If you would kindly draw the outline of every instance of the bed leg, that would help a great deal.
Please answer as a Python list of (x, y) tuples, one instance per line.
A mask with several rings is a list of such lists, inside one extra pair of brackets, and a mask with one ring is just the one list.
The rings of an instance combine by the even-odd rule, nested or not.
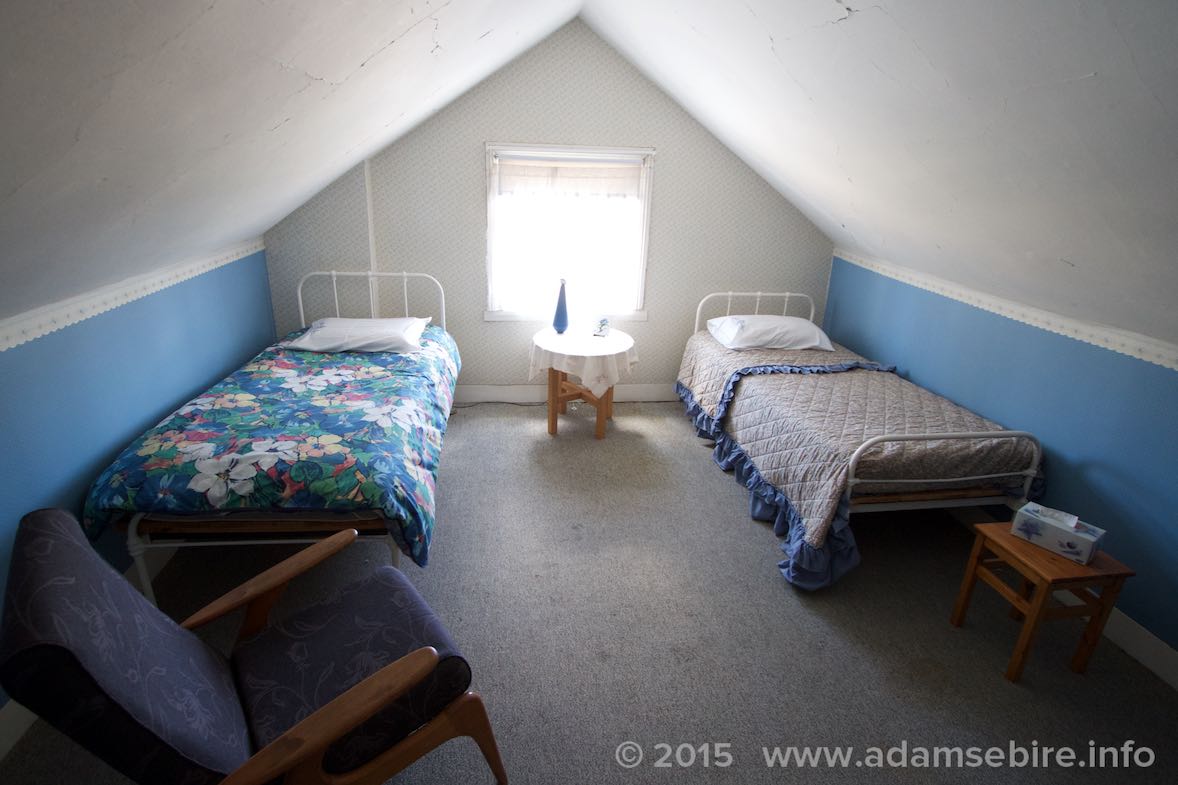
[(158, 606), (152, 587), (150, 574), (146, 564), (145, 555), (146, 548), (143, 541), (138, 532), (138, 525), (144, 514), (140, 513), (133, 517), (128, 528), (127, 537), (127, 549), (135, 564), (141, 591), (147, 600), (153, 604)]
[(393, 537), (390, 535), (387, 540), (391, 556), (391, 565), (400, 570), (402, 553)]

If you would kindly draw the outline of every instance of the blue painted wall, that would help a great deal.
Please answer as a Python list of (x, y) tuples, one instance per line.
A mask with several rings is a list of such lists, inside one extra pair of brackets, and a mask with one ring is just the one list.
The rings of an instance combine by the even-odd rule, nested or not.
[(1104, 548), (1138, 572), (1128, 583), (1117, 607), (1175, 648), (1178, 643), (1178, 475), (1178, 372), (1021, 323), (888, 278), (835, 257), (824, 324), (831, 338), (873, 359), (894, 364), (903, 376), (1007, 427), (1035, 432), (1045, 447), (1047, 478), (1045, 504), (1079, 514), (1084, 520), (1109, 530)]
[[(90, 482), (131, 440), (193, 396), (231, 372), (275, 338), (264, 252), (260, 252), (87, 320), (0, 353), (0, 484), (0, 586), (5, 586), (14, 534), (19, 520), (29, 510), (51, 506), (72, 509), (78, 516)], [(122, 535), (110, 532), (97, 543), (100, 551), (122, 568), (129, 564)]]

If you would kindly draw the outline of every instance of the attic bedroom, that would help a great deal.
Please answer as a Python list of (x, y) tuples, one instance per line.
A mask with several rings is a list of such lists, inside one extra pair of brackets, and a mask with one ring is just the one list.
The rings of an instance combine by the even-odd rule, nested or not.
[(1174, 782), (1178, 709), (1178, 498), (1178, 314), (1178, 7), (1158, 0), (969, 3), (830, 0), (489, 0), (137, 4), (7, 2), (0, 12), (0, 435), (0, 586), (0, 781), (5, 783), (338, 782)]

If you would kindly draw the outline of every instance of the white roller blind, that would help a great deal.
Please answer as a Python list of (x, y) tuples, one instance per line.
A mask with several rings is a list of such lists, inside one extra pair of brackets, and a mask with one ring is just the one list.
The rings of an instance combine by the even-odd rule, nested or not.
[(501, 150), (488, 147), (488, 309), (536, 317), (550, 317), (561, 279), (566, 279), (570, 312), (574, 318), (593, 319), (603, 315), (629, 313), (642, 308), (652, 151), (588, 151), (581, 147), (562, 151)]
[(562, 162), (545, 162), (497, 157), (495, 161), (497, 189), (497, 195), (545, 192), (567, 196), (596, 196), (622, 198), (639, 198), (644, 162), (640, 159), (629, 163), (576, 161)]

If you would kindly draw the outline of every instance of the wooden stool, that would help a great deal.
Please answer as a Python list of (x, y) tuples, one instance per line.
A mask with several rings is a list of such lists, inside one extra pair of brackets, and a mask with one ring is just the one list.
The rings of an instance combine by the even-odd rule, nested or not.
[[(1098, 552), (1090, 564), (1081, 565), (1013, 535), (1008, 523), (980, 524), (974, 527), (977, 534), (951, 619), (952, 625), (960, 627), (963, 622), (976, 580), (981, 578), (1012, 604), (1011, 617), (1023, 619), (1022, 629), (1006, 671), (1005, 677), (1014, 683), (1020, 678), (1030, 647), (1041, 623), (1049, 618), (1090, 617), (1071, 662), (1071, 669), (1078, 673), (1084, 672), (1125, 580), (1136, 574), (1104, 552)], [(996, 575), (990, 567), (1007, 564), (1022, 576), (1021, 585), (1017, 591)], [(1082, 601), (1079, 605), (1057, 605), (1049, 607), (1049, 601), (1056, 590), (1066, 590)], [(1101, 587), (1100, 594), (1090, 591), (1091, 587)]]
[(550, 435), (557, 435), (557, 415), (567, 413), (567, 402), (581, 399), (596, 409), (595, 439), (605, 438), (606, 421), (613, 418), (613, 402), (614, 390), (612, 386), (600, 396), (596, 396), (585, 386), (568, 380), (568, 374), (549, 367), (548, 374), (548, 395), (547, 399), (548, 431)]

